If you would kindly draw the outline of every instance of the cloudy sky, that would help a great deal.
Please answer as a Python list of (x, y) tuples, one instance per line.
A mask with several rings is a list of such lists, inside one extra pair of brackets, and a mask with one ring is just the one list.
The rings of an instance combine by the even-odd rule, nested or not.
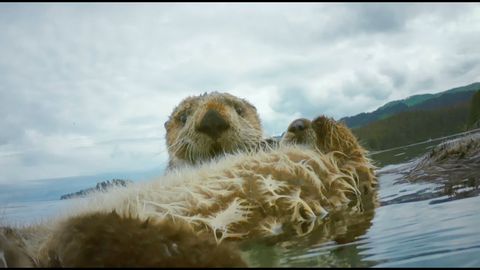
[(94, 174), (108, 172), (145, 170), (163, 167), (167, 159), (163, 125), (175, 105), (187, 96), (214, 90), (228, 92), (248, 99), (257, 107), (265, 128), (266, 135), (279, 135), (290, 121), (300, 116), (311, 118), (320, 114), (326, 114), (336, 119), (375, 109), (389, 101), (420, 93), (435, 92), (480, 81), (480, 4), (231, 4), (32, 4), (2, 4), (0, 9), (0, 183), (34, 179)]

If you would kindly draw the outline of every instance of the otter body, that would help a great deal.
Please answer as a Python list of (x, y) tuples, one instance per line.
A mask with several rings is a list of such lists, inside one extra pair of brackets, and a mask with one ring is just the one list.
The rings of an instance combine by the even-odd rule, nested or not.
[[(375, 205), (376, 195), (376, 177), (363, 149), (345, 126), (325, 117), (319, 117), (313, 120), (299, 119), (291, 124), (277, 147), (262, 149), (261, 127), (255, 110), (242, 100), (243, 110), (231, 102), (241, 100), (229, 95), (219, 93), (194, 98), (188, 98), (178, 106), (166, 124), (170, 158), (169, 172), (162, 177), (148, 182), (133, 184), (126, 188), (117, 188), (106, 193), (94, 195), (72, 210), (70, 214), (53, 222), (50, 229), (42, 232), (42, 240), (35, 245), (27, 243), (29, 254), (37, 266), (168, 266), (194, 265), (199, 266), (241, 266), (246, 264), (234, 249), (223, 244), (225, 240), (242, 239), (295, 233), (300, 236), (323, 224), (325, 218), (344, 211), (361, 214), (366, 206)], [(210, 255), (205, 257), (192, 255), (195, 259), (190, 260), (187, 253), (172, 253), (174, 245), (179, 250), (195, 249), (197, 253)], [(213, 253), (211, 243), (218, 243), (218, 250)], [(183, 236), (189, 240), (179, 241), (177, 237)], [(129, 245), (126, 239), (133, 239), (133, 245)], [(157, 256), (159, 260), (150, 258)], [(132, 257), (126, 258), (126, 253)]]

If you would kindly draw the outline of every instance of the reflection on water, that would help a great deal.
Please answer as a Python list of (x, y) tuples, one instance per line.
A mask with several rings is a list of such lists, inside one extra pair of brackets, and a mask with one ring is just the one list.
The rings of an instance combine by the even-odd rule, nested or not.
[[(277, 266), (310, 267), (465, 267), (480, 266), (480, 196), (480, 159), (474, 157), (467, 162), (458, 163), (454, 160), (447, 160), (447, 165), (434, 167), (423, 166), (420, 159), (412, 159), (425, 153), (444, 140), (442, 139), (376, 153), (371, 157), (383, 168), (379, 170), (379, 192), (380, 208), (361, 214), (338, 213), (325, 217), (311, 233), (301, 237), (288, 237), (264, 239), (243, 243), (242, 247), (245, 257), (253, 266), (273, 267)], [(0, 211), (0, 216), (21, 223), (54, 214), (63, 206), (65, 201), (35, 198), (35, 202), (20, 202), (8, 205)], [(10, 194), (21, 192), (21, 188), (11, 188)]]
[(362, 260), (358, 253), (357, 241), (368, 231), (372, 224), (372, 220), (374, 216), (374, 211), (370, 210), (362, 214), (356, 213), (336, 213), (324, 219), (322, 224), (318, 226), (309, 234), (301, 237), (295, 236), (290, 237), (282, 235), (283, 239), (275, 238), (264, 239), (260, 241), (256, 240), (244, 244), (242, 248), (246, 251), (246, 256), (251, 265), (256, 267), (261, 266), (265, 267), (286, 266), (321, 266), (325, 267), (353, 265), (367, 267), (374, 264)]

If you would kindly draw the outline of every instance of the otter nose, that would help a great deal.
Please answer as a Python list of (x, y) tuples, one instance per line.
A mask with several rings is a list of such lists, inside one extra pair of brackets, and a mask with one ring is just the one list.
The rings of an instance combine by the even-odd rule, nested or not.
[(209, 109), (205, 114), (196, 129), (200, 132), (207, 134), (209, 136), (214, 139), (219, 137), (223, 132), (229, 128), (229, 125), (221, 115), (215, 110)]
[(293, 122), (292, 122), (288, 128), (288, 131), (291, 132), (295, 133), (300, 132), (306, 129), (307, 125), (304, 119), (298, 119)]

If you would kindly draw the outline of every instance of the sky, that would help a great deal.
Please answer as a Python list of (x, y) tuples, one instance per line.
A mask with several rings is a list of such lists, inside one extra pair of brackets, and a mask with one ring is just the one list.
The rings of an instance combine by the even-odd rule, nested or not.
[(336, 119), (374, 110), (387, 102), (422, 93), (433, 93), (480, 81), (480, 3), (455, 4), (305, 3), (298, 4), (276, 3), (199, 4), (125, 3), (12, 3), (0, 3), (0, 183), (13, 183), (37, 179), (95, 174), (119, 171), (137, 171), (161, 168), (167, 163), (164, 123), (175, 106), (185, 97), (213, 91), (228, 92), (248, 100), (257, 107), (266, 135), (279, 135), (292, 120), (301, 117), (312, 118), (323, 113)]

